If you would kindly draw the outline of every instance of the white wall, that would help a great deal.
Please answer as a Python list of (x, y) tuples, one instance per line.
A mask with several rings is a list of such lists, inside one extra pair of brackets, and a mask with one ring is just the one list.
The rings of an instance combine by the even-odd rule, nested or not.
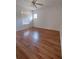
[[(18, 2), (20, 2), (19, 0), (18, 1), (16, 4), (16, 31), (23, 30), (27, 28), (28, 28), (32, 27), (32, 11), (31, 10), (27, 10), (25, 7), (27, 6), (23, 6), (22, 7), (23, 3), (18, 4)], [(24, 22), (27, 24), (23, 24), (23, 20)]]
[[(62, 19), (61, 15), (62, 17), (61, 12), (61, 3), (62, 5), (61, 0), (52, 0), (54, 1), (50, 0), (50, 2), (50, 3), (46, 5), (48, 6), (43, 6), (35, 11), (36, 12), (33, 12), (38, 14), (38, 19), (35, 19), (33, 22), (33, 26), (35, 27), (39, 27), (48, 29), (60, 31), (61, 29), (62, 22), (61, 24), (62, 20), (61, 17)], [(22, 21), (27, 19), (26, 23), (27, 22), (29, 22), (30, 17), (28, 16), (32, 16), (32, 14), (30, 10), (26, 9), (26, 4), (22, 3), (22, 0), (18, 0), (16, 4), (17, 4), (16, 7), (16, 18), (17, 22), (16, 20), (16, 26), (18, 26), (18, 25), (21, 26), (23, 25), (22, 22)], [(20, 13), (23, 11), (26, 13), (24, 15)], [(23, 27), (27, 27), (27, 23), (26, 26), (24, 25), (25, 26)], [(29, 24), (31, 24), (30, 22)], [(29, 25), (28, 24), (28, 26), (29, 26)], [(17, 28), (18, 28), (19, 27), (17, 27)]]
[(16, 26), (16, 31), (18, 31), (30, 28), (31, 26), (32, 28), (32, 23), (25, 25)]
[(62, 19), (61, 15), (62, 17), (61, 13), (62, 15), (61, 10), (62, 12), (61, 7), (61, 5), (54, 5), (56, 6), (43, 7), (39, 9), (38, 9), (33, 13), (37, 13), (38, 15), (38, 19), (35, 19), (33, 24), (34, 24), (35, 27), (45, 28), (48, 29), (60, 31), (61, 30), (61, 26), (62, 22), (61, 24), (62, 20), (61, 17)]

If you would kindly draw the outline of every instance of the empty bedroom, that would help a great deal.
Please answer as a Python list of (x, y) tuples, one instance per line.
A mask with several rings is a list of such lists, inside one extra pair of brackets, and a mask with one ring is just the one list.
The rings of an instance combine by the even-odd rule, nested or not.
[(16, 59), (62, 59), (61, 48), (61, 37), (62, 33), (61, 35), (62, 31), (61, 33), (62, 29), (62, 0), (16, 0)]

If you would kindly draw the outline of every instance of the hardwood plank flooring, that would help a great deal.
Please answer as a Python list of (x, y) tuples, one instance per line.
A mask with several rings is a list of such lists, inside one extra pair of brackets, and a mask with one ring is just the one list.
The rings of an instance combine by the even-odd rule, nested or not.
[(17, 31), (16, 34), (16, 55), (17, 59), (62, 59), (61, 56), (61, 49), (60, 40), (60, 36), (58, 31), (50, 30), (39, 28), (29, 28), (31, 29), (26, 29), (21, 31)]

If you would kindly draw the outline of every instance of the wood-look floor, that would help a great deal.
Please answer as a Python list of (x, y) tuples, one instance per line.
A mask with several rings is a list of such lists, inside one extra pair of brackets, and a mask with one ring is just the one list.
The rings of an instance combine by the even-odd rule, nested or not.
[(39, 28), (32, 28), (30, 29), (29, 29), (21, 31), (16, 32), (16, 55), (17, 59), (61, 59), (61, 54), (60, 39), (59, 32), (55, 31), (48, 30)]

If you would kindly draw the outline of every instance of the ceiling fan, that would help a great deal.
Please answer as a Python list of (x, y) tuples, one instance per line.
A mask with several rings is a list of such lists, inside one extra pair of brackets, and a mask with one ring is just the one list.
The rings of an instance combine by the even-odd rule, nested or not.
[(43, 4), (41, 3), (37, 3), (37, 0), (33, 0), (32, 3), (37, 9), (37, 5), (43, 6)]

